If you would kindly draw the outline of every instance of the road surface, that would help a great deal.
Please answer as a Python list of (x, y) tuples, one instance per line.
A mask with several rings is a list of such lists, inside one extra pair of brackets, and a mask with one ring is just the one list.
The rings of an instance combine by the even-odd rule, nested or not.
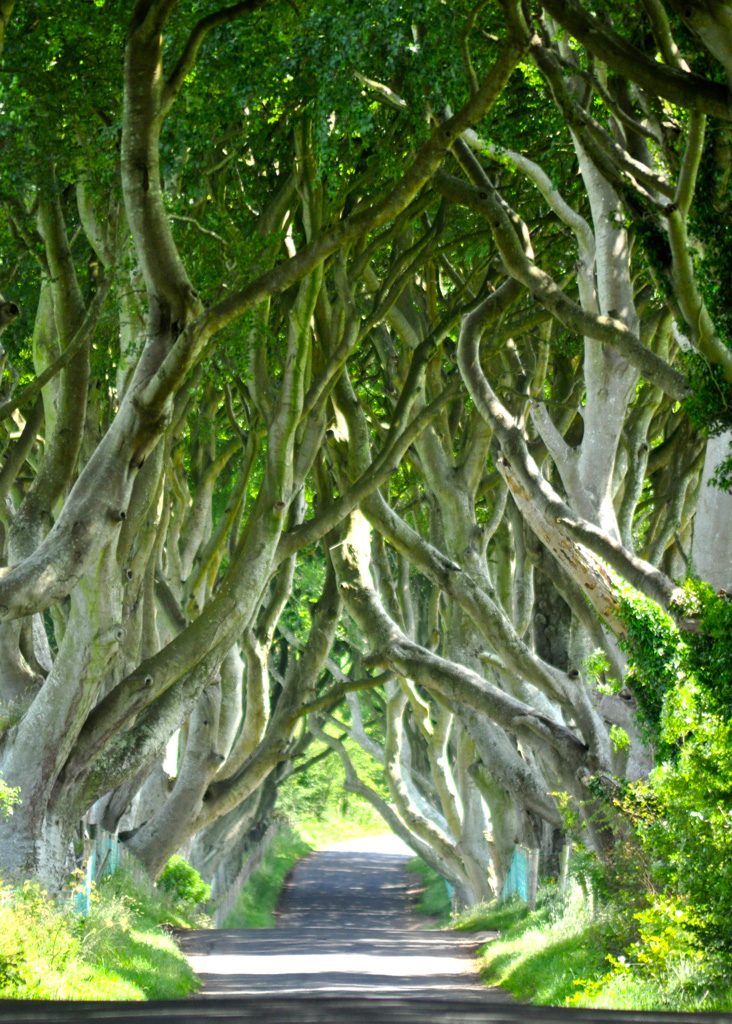
[(278, 929), (195, 931), (184, 933), (181, 944), (204, 982), (201, 992), (187, 1000), (140, 1003), (64, 1003), (0, 1001), (0, 1022), (11, 1024), (214, 1024), (447, 1024), (680, 1024), (732, 1024), (732, 1015), (623, 1013), (523, 1006), (513, 1002), (501, 991), (480, 986), (471, 959), (477, 937), (423, 930), (409, 907), (407, 895), (411, 880), (404, 868), (409, 855), (393, 844), (345, 844), (307, 858), (295, 870), (281, 901)]
[(474, 951), (488, 937), (424, 929), (425, 919), (413, 912), (408, 894), (415, 881), (405, 868), (413, 853), (393, 836), (345, 842), (304, 859), (296, 866), (280, 901), (276, 930), (186, 933), (182, 946), (205, 983), (198, 997), (202, 1005), (227, 1012), (226, 998), (235, 997), (238, 1016), (209, 1018), (283, 1024), (532, 1024), (625, 1024), (659, 1022), (732, 1024), (732, 1015), (633, 1014), (523, 1006), (513, 1002), (503, 990), (482, 986), (475, 969)]
[[(389, 996), (486, 997), (486, 989), (478, 982), (473, 955), (479, 943), (476, 937), (423, 929), (424, 920), (413, 912), (408, 894), (416, 879), (405, 870), (412, 851), (392, 837), (376, 837), (343, 843), (307, 857), (296, 866), (280, 900), (277, 929), (187, 932), (180, 939), (193, 968), (203, 979), (202, 998), (269, 992), (278, 996), (310, 994)], [(499, 990), (493, 990), (493, 999), (505, 1001), (507, 997)]]

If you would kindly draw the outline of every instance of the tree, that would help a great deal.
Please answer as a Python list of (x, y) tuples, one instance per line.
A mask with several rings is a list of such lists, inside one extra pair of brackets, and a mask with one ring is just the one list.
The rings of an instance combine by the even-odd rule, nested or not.
[[(501, 888), (515, 840), (540, 848), (549, 867), (562, 840), (557, 790), (581, 802), (587, 844), (607, 860), (615, 837), (596, 814), (603, 787), (647, 776), (655, 752), (636, 716), (646, 694), (632, 673), (624, 679), (630, 587), (695, 628), (678, 586), (709, 521), (719, 520), (730, 497), (718, 489), (710, 508), (698, 500), (707, 439), (729, 430), (731, 360), (724, 298), (713, 286), (729, 253), (704, 200), (722, 203), (729, 90), (718, 79), (726, 58), (698, 11), (683, 30), (673, 6), (613, 7), (602, 27), (580, 5), (456, 4), (447, 27), (442, 4), (286, 4), (140, 0), (62, 17), (53, 5), (14, 11), (5, 46), (2, 265), (5, 316), (27, 311), (8, 331), (3, 404), (3, 571), (0, 581), (0, 670), (5, 728), (0, 741), (0, 773), (23, 797), (0, 841), (2, 870), (63, 879), (79, 822), (89, 813), (113, 831), (130, 818), (128, 844), (155, 875), (174, 850), (191, 841), (201, 864), (231, 876), (227, 857), (263, 827), (281, 779), (309, 757), (316, 737), (343, 760), (348, 778), (471, 902)], [(339, 736), (349, 735), (383, 762), (390, 802), (361, 781)], [(177, 737), (178, 765), (174, 782), (159, 767), (171, 737)], [(30, 39), (43, 38), (43, 60), (31, 59)]]
[[(23, 779), (24, 802), (3, 857), (7, 869), (35, 869), (50, 877), (63, 870), (68, 842), (79, 814), (106, 791), (149, 769), (172, 732), (184, 721), (207, 687), (222, 687), (218, 674), (232, 645), (253, 626), (273, 579), (290, 553), (280, 551), (283, 530), (296, 525), (304, 480), (324, 429), (324, 410), (339, 364), (328, 366), (320, 379), (314, 373), (309, 326), (323, 284), (322, 263), (332, 252), (394, 218), (406, 208), (443, 157), (451, 140), (489, 108), (513, 67), (524, 41), (511, 37), (479, 89), (449, 123), (432, 133), (414, 152), (396, 181), (386, 180), (364, 208), (345, 214), (336, 205), (327, 221), (307, 150), (307, 125), (295, 129), (296, 199), (287, 176), (274, 172), (270, 217), (251, 218), (254, 235), (266, 235), (291, 213), (291, 255), (275, 263), (206, 308), (192, 285), (174, 235), (161, 183), (161, 132), (208, 33), (254, 12), (259, 4), (242, 4), (212, 12), (172, 31), (173, 59), (163, 53), (163, 36), (175, 4), (138, 2), (132, 9), (126, 42), (122, 102), (111, 92), (110, 103), (122, 112), (119, 158), (122, 202), (111, 200), (121, 226), (108, 231), (88, 183), (73, 181), (73, 146), (63, 170), (79, 194), (78, 211), (67, 209), (58, 168), (43, 167), (43, 194), (29, 214), (23, 194), (11, 208), (18, 221), (37, 218), (29, 241), (41, 247), (41, 264), (47, 277), (39, 305), (35, 347), (52, 351), (54, 377), (46, 384), (46, 445), (31, 487), (20, 486), (6, 529), (9, 567), (1, 583), (6, 648), (13, 663), (8, 695), (15, 704), (2, 765), (6, 779)], [(285, 359), (257, 357), (268, 375), (279, 376), (276, 405), (258, 392), (255, 413), (262, 414), (268, 444), (258, 464), (260, 481), (242, 531), (234, 514), (229, 556), (218, 577), (200, 580), (192, 566), (210, 524), (210, 495), (216, 474), (224, 469), (241, 439), (234, 408), (233, 434), (196, 484), (194, 507), (186, 523), (171, 522), (172, 536), (161, 557), (164, 570), (182, 560), (189, 604), (170, 638), (159, 638), (153, 611), (166, 515), (158, 499), (173, 471), (166, 461), (192, 406), (191, 379), (219, 333), (277, 294), (284, 298), (271, 312), (288, 339)], [(91, 374), (92, 335), (114, 267), (116, 287), (134, 290), (121, 304), (122, 362), (114, 393), (109, 395), (96, 445), (84, 398)], [(67, 220), (77, 216), (88, 255), (105, 272), (91, 300), (85, 301), (72, 253)], [(54, 649), (22, 648), (21, 633), (32, 636), (33, 616), (52, 615)], [(209, 740), (198, 740), (198, 718), (189, 737), (190, 757), (199, 743), (193, 786), (200, 801), (210, 779), (200, 768)], [(328, 533), (327, 516), (308, 527), (310, 542)], [(69, 39), (55, 37), (48, 43), (71, 63)], [(5, 414), (31, 399), (27, 391), (10, 401)], [(210, 729), (214, 715), (202, 708), (200, 726)], [(213, 559), (220, 563), (225, 539), (219, 535)], [(131, 280), (118, 274), (132, 255)], [(84, 28), (74, 22), (70, 32), (84, 35)], [(181, 530), (183, 545), (172, 542)]]

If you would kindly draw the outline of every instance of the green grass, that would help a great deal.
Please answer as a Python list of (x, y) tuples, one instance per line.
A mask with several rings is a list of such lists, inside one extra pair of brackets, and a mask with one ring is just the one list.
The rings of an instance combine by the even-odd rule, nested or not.
[(416, 857), (408, 862), (408, 870), (417, 875), (419, 879), (418, 898), (414, 908), (416, 912), (431, 917), (437, 927), (449, 925), (451, 914), (451, 902), (445, 880), (420, 858)]
[(534, 912), (529, 912), (525, 904), (515, 901), (500, 905), (496, 903), (475, 907), (454, 921), (454, 927), (469, 931), (482, 930), (499, 932), (499, 936), (480, 949), (481, 975), (486, 984), (504, 986), (520, 1001), (546, 1005), (565, 1005), (567, 1000), (578, 992), (577, 983), (588, 977), (595, 978), (608, 969), (604, 951), (607, 945), (603, 920), (590, 918), (578, 891), (564, 907), (555, 896), (545, 895)]
[(564, 902), (555, 891), (545, 888), (533, 913), (520, 902), (480, 905), (453, 920), (452, 927), (469, 931), (499, 931), (498, 938), (487, 943), (479, 952), (481, 975), (486, 984), (504, 987), (523, 1003), (630, 1010), (725, 1011), (732, 1009), (732, 993), (720, 970), (680, 957), (655, 974), (642, 971), (639, 965), (627, 962), (620, 951), (628, 941), (628, 914), (611, 907), (593, 916), (586, 907), (578, 886), (572, 890)]
[(270, 928), (276, 925), (274, 914), (285, 879), (298, 860), (313, 850), (313, 846), (289, 826), (285, 826), (274, 838), (259, 867), (251, 876), (239, 894), (232, 910), (223, 922), (224, 928)]
[(152, 886), (120, 872), (96, 889), (88, 916), (77, 915), (66, 902), (53, 901), (36, 883), (27, 882), (20, 889), (0, 888), (0, 999), (137, 1000), (183, 997), (198, 988), (197, 980), (172, 938), (161, 928), (161, 924), (186, 924), (190, 921), (155, 893)]
[(505, 903), (492, 902), (479, 904), (466, 910), (455, 917), (452, 923), (454, 929), (462, 931), (504, 931), (520, 924), (529, 914), (528, 906), (518, 900), (512, 900)]
[(593, 1008), (609, 1008), (622, 1010), (696, 1012), (728, 1012), (732, 1010), (732, 997), (729, 982), (724, 982), (719, 978), (710, 978), (707, 971), (690, 961), (681, 960), (670, 970), (666, 971), (662, 977), (652, 978), (634, 975), (631, 969), (626, 972), (607, 974), (594, 983), (588, 982), (568, 1004)]

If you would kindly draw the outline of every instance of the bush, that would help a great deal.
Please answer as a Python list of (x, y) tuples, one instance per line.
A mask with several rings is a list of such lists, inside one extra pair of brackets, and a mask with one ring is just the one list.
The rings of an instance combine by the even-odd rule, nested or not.
[(0, 999), (129, 1000), (183, 998), (197, 987), (197, 980), (172, 938), (159, 928), (160, 919), (171, 919), (171, 913), (147, 886), (120, 872), (93, 890), (90, 913), (85, 917), (74, 912), (68, 902), (53, 900), (37, 883), (27, 882), (18, 889), (0, 885)]
[(555, 887), (542, 887), (538, 895), (536, 909), (532, 912), (518, 899), (481, 905), (459, 916), (454, 924), (462, 931), (499, 931), (499, 936), (481, 949), (481, 977), (487, 984), (505, 986), (519, 1001), (550, 1005), (562, 1005), (575, 994), (579, 979), (598, 976), (606, 967), (604, 953), (612, 939), (612, 920), (608, 913), (593, 918), (578, 884), (574, 883), (568, 898), (558, 896)]
[(658, 740), (658, 762), (648, 781), (631, 784), (618, 803), (631, 822), (652, 870), (651, 892), (658, 890), (682, 912), (687, 927), (711, 953), (732, 956), (732, 768), (729, 755), (732, 744), (732, 602), (724, 595), (718, 596), (707, 583), (688, 580), (677, 605), (679, 614), (695, 627), (681, 631), (671, 618), (646, 599), (626, 597), (623, 614), (630, 630), (625, 645), (630, 657), (626, 681), (641, 700), (646, 720), (651, 722)]
[(158, 888), (168, 894), (176, 904), (191, 908), (195, 908), (209, 899), (211, 894), (211, 886), (204, 882), (197, 870), (182, 857), (174, 854), (167, 862), (157, 882)]
[(433, 917), (438, 925), (444, 925), (449, 922), (451, 913), (451, 900), (446, 880), (436, 872), (419, 857), (414, 857), (407, 865), (409, 871), (419, 876), (419, 885), (412, 888), (411, 895), (418, 897), (414, 909), (419, 913)]

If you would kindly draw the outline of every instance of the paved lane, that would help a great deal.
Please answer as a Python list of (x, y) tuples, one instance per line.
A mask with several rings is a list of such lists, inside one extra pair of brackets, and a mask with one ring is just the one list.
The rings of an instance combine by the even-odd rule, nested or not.
[(91, 1024), (236, 1024), (251, 1022), (262, 1024), (730, 1024), (731, 1015), (652, 1014), (618, 1013), (521, 1006), (514, 1004), (494, 1004), (456, 999), (444, 1004), (427, 998), (361, 997), (330, 995), (304, 995), (296, 999), (266, 995), (254, 995), (239, 999), (213, 998), (209, 1000), (137, 1003), (0, 1003), (0, 1020), (9, 1024), (71, 1024), (76, 1021)]
[[(486, 997), (486, 990), (479, 984), (472, 955), (478, 943), (476, 937), (420, 929), (424, 921), (412, 912), (408, 892), (414, 881), (405, 868), (413, 853), (391, 836), (348, 842), (307, 857), (297, 865), (282, 895), (276, 930), (224, 930), (185, 933), (180, 939), (194, 969), (205, 980), (200, 998), (270, 992), (278, 996), (337, 993), (341, 995), (452, 997), (456, 995)], [(506, 1000), (503, 993), (494, 989), (494, 999)]]
[(393, 847), (354, 848), (353, 844), (312, 856), (298, 866), (282, 898), (278, 929), (241, 931), (197, 931), (183, 934), (182, 944), (204, 980), (203, 992), (187, 1000), (141, 1003), (63, 1003), (0, 1001), (0, 1021), (9, 1024), (124, 1024), (332, 1024), (732, 1024), (732, 1015), (621, 1013), (524, 1006), (511, 1002), (500, 990), (482, 988), (476, 978), (470, 956), (477, 938), (420, 929), (420, 919), (410, 912), (407, 897), (410, 880), (404, 869), (409, 854)]

